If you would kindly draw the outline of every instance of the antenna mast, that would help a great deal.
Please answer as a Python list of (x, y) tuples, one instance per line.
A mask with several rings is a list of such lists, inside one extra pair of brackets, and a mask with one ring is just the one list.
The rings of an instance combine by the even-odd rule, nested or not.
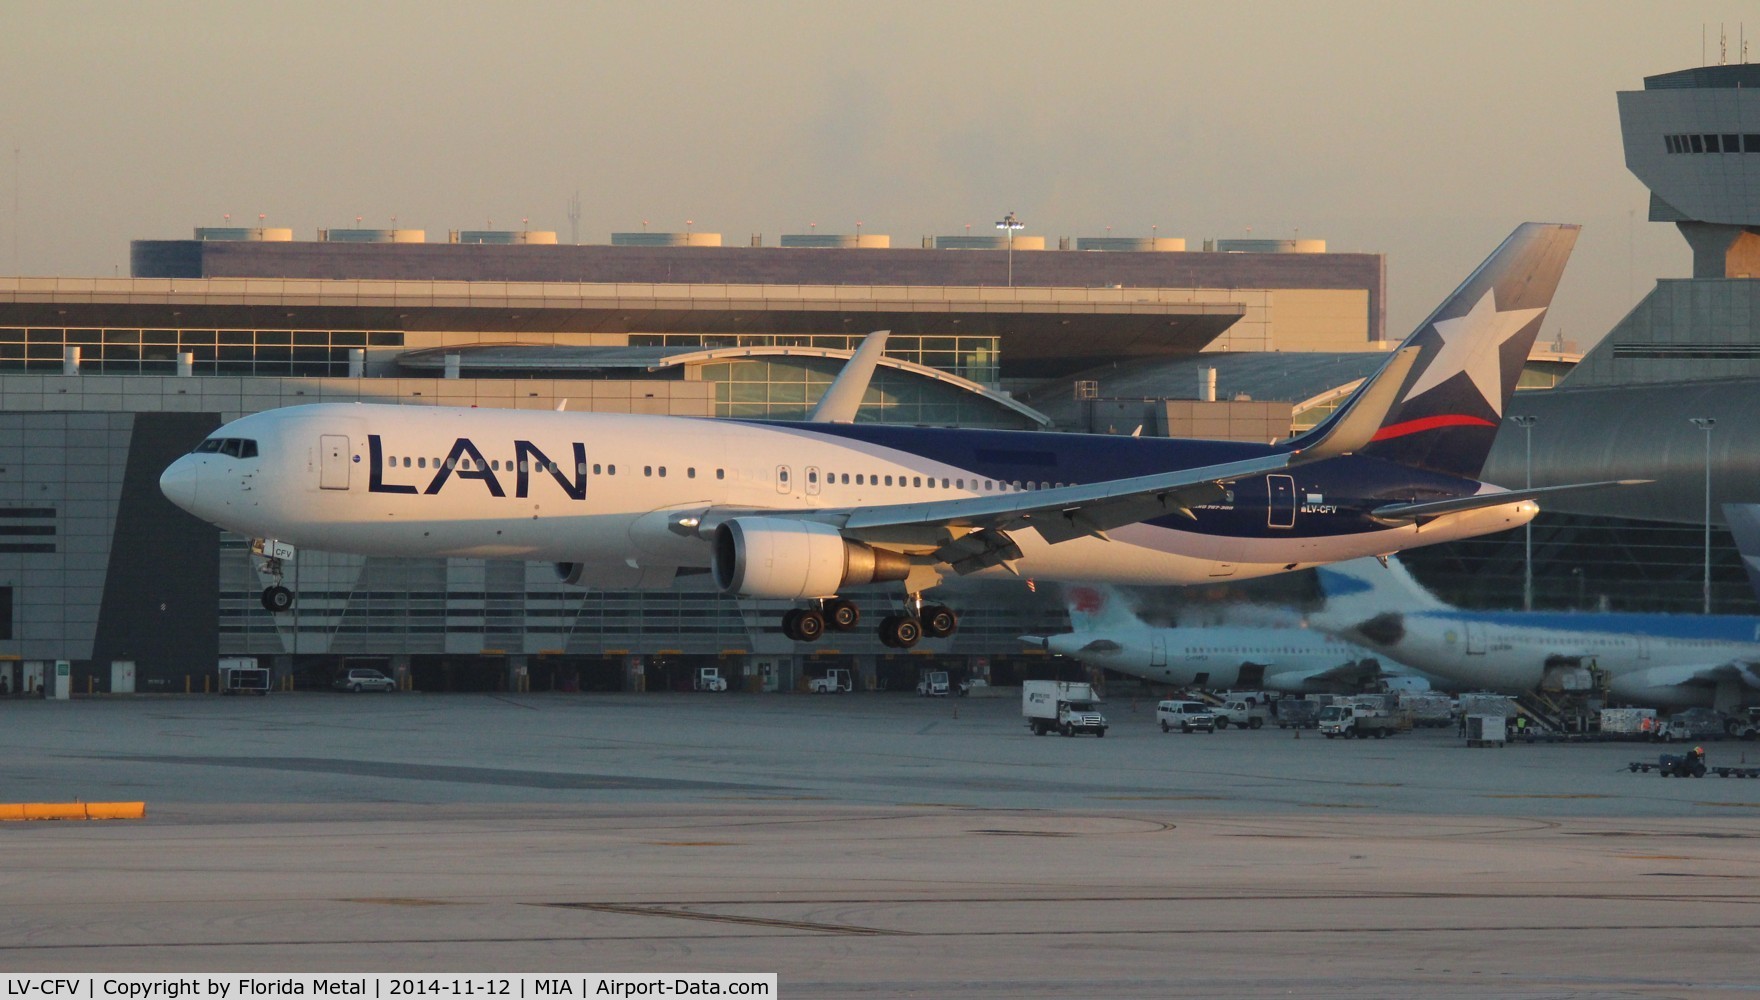
[(571, 242), (579, 246), (579, 225), (581, 217), (581, 204), (578, 188), (569, 205), (567, 213), (571, 228)]

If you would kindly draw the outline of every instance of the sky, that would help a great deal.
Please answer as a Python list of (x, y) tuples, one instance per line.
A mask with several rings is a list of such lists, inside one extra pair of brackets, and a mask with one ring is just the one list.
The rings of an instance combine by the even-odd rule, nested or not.
[(613, 230), (714, 231), (730, 246), (804, 231), (890, 234), (894, 246), (917, 246), (921, 237), (987, 231), (1009, 210), (1052, 247), (1061, 236), (1181, 236), (1194, 250), (1213, 237), (1323, 238), (1331, 249), (1388, 255), (1388, 336), (1401, 338), (1522, 220), (1577, 222), (1585, 227), (1542, 336), (1594, 343), (1662, 277), (1690, 276), (1690, 252), (1671, 224), (1647, 222), (1647, 191), (1624, 167), (1615, 95), (1652, 75), (1719, 61), (1719, 27), (1728, 35), (1726, 62), (1741, 62), (1740, 35), (1760, 62), (1760, 10), (1750, 2), (1126, 2), (408, 3), (404, 2), (94, 3), (11, 0), (0, 16), (0, 274), (126, 277), (131, 239), (189, 239), (195, 226), (268, 224), (311, 240), (319, 227), (424, 228), (433, 242), (454, 228), (548, 229), (571, 241), (570, 202), (579, 194), (581, 243), (607, 243)]

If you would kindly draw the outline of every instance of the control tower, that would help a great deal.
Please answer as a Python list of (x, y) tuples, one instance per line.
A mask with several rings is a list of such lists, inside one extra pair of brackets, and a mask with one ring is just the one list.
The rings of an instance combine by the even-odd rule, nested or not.
[(1651, 190), (1649, 220), (1675, 223), (1694, 251), (1694, 278), (1760, 278), (1760, 64), (1706, 66), (1644, 78), (1645, 89), (1617, 94), (1627, 167)]
[(1674, 224), (1693, 250), (1692, 277), (1663, 280), (1589, 352), (1562, 384), (1573, 388), (1760, 377), (1760, 63), (1698, 67), (1644, 78), (1644, 89), (1617, 93), (1626, 165), (1650, 190), (1649, 220)]

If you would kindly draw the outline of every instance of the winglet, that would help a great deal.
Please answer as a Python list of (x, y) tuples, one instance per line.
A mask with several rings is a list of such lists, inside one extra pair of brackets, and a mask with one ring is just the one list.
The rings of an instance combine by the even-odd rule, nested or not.
[(1344, 412), (1325, 429), (1317, 439), (1299, 449), (1304, 460), (1316, 460), (1339, 456), (1360, 450), (1373, 440), (1398, 400), (1398, 395), (1421, 351), (1418, 346), (1407, 346), (1396, 351), (1367, 383), (1347, 401)]
[(809, 416), (808, 421), (818, 423), (853, 423), (884, 349), (890, 330), (878, 330), (867, 335)]

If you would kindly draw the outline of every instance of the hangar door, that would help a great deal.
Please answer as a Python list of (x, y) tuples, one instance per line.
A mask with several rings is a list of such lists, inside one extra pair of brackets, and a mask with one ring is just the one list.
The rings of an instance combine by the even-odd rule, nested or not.
[(347, 490), (349, 486), (349, 438), (345, 435), (322, 435), (320, 445), (320, 488), (328, 490)]

